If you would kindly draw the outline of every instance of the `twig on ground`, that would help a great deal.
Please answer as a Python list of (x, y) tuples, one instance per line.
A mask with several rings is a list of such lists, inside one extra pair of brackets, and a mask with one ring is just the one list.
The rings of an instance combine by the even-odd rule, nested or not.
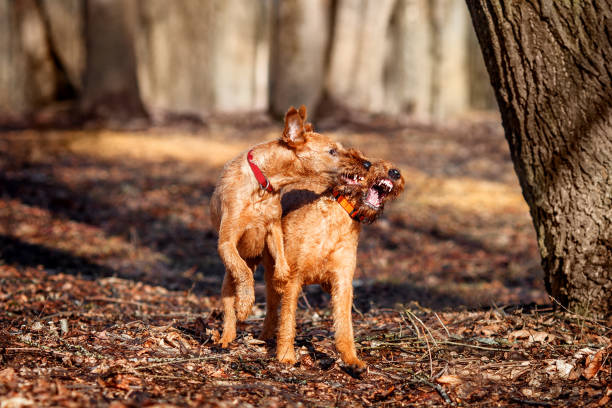
[(99, 297), (90, 297), (86, 298), (87, 301), (96, 302), (96, 301), (100, 302), (119, 303), (124, 304), (128, 304), (141, 307), (145, 306), (149, 307), (153, 307), (153, 305), (141, 302), (126, 300), (117, 298)]
[[(430, 373), (430, 377), (433, 377), (433, 359), (429, 342), (427, 338), (427, 335), (424, 329), (424, 338), (426, 343), (428, 355), (429, 357)], [(426, 328), (422, 321), (408, 310), (405, 312), (407, 313), (409, 317), (410, 315), (419, 321), (424, 328)], [(435, 339), (432, 338), (435, 343)]]
[(450, 334), (449, 330), (447, 328), (441, 320), (437, 313), (435, 311), (434, 314), (444, 329), (446, 333), (449, 338), (451, 337)]
[(356, 306), (354, 302), (352, 304), (352, 309), (363, 319), (364, 319), (364, 315), (363, 314)]
[(311, 312), (313, 311), (313, 309), (310, 304), (304, 291), (302, 291), (301, 294), (301, 296), (308, 310)]
[(196, 361), (210, 361), (217, 360), (220, 358), (216, 356), (214, 357), (200, 357), (184, 358), (180, 358), (160, 359), (164, 361), (159, 361), (154, 363), (141, 366), (135, 367), (135, 370), (142, 370), (164, 365), (180, 363)]
[(507, 351), (511, 348), (505, 348), (507, 349), (489, 347), (473, 345), (471, 344), (462, 343), (449, 341), (441, 341), (441, 344), (445, 344), (449, 345), (460, 346), (478, 349), (492, 351)]
[(576, 313), (571, 311), (561, 304), (558, 300), (553, 297), (549, 295), (549, 298), (568, 314), (574, 317), (579, 320), (582, 320), (587, 321), (607, 330), (611, 330), (612, 328), (605, 326), (606, 325), (601, 324), (599, 320), (580, 315)]
[[(418, 327), (409, 314), (406, 314), (406, 315), (410, 320), (410, 321), (414, 328), (414, 330), (416, 334), (419, 339), (421, 338), (420, 329), (419, 331)], [(405, 323), (407, 323), (404, 316), (404, 313), (401, 313), (401, 316)]]
[(420, 381), (425, 384), (435, 389), (444, 400), (446, 404), (452, 405), (454, 406), (455, 404), (450, 398), (446, 392), (443, 388), (443, 387), (438, 384), (432, 382), (425, 379), (421, 379)]
[(407, 311), (407, 313), (410, 313), (422, 326), (427, 332), (432, 340), (433, 344), (437, 347), (438, 346), (437, 342), (435, 338), (429, 329), (418, 316), (417, 316), (410, 311)]

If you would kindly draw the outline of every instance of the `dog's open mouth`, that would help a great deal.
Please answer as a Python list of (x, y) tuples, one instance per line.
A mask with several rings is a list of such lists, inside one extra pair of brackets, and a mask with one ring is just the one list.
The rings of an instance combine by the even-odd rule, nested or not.
[(365, 197), (365, 204), (372, 208), (376, 210), (380, 208), (382, 205), (386, 196), (393, 190), (393, 182), (388, 179), (381, 179), (372, 185), (368, 190)]
[(363, 177), (353, 174), (343, 173), (341, 176), (345, 183), (351, 185), (359, 184), (363, 179)]

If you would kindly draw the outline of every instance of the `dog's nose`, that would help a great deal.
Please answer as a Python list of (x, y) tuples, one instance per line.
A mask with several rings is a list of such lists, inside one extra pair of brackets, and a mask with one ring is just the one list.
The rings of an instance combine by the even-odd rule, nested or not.
[(401, 175), (400, 176), (400, 171), (396, 169), (390, 169), (388, 173), (389, 177), (395, 180), (399, 179)]
[(365, 161), (364, 160), (363, 165), (368, 171), (371, 166), (371, 162), (367, 161)]

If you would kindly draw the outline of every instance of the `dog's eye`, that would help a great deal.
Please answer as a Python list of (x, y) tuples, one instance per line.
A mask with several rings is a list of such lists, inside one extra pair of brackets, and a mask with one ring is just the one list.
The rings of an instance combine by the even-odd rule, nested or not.
[(365, 161), (364, 160), (363, 165), (366, 170), (370, 170), (369, 169), (371, 166), (371, 162), (367, 161)]
[(329, 150), (329, 154), (333, 156), (336, 156), (337, 154), (337, 150), (332, 148), (332, 149)]

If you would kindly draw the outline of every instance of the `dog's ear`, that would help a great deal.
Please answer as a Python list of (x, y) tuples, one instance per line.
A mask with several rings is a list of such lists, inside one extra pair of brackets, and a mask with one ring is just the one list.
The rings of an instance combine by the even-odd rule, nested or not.
[(310, 123), (306, 123), (304, 126), (305, 133), (306, 132), (314, 132), (313, 125)]
[(307, 115), (306, 109), (305, 105), (302, 104), (300, 107), (298, 112), (302, 120), (303, 121), (305, 122)]
[(285, 115), (285, 122), (282, 136), (282, 140), (291, 147), (294, 148), (304, 143), (305, 141), (304, 135), (305, 131), (304, 127), (305, 107), (302, 105), (299, 112), (292, 105)]

